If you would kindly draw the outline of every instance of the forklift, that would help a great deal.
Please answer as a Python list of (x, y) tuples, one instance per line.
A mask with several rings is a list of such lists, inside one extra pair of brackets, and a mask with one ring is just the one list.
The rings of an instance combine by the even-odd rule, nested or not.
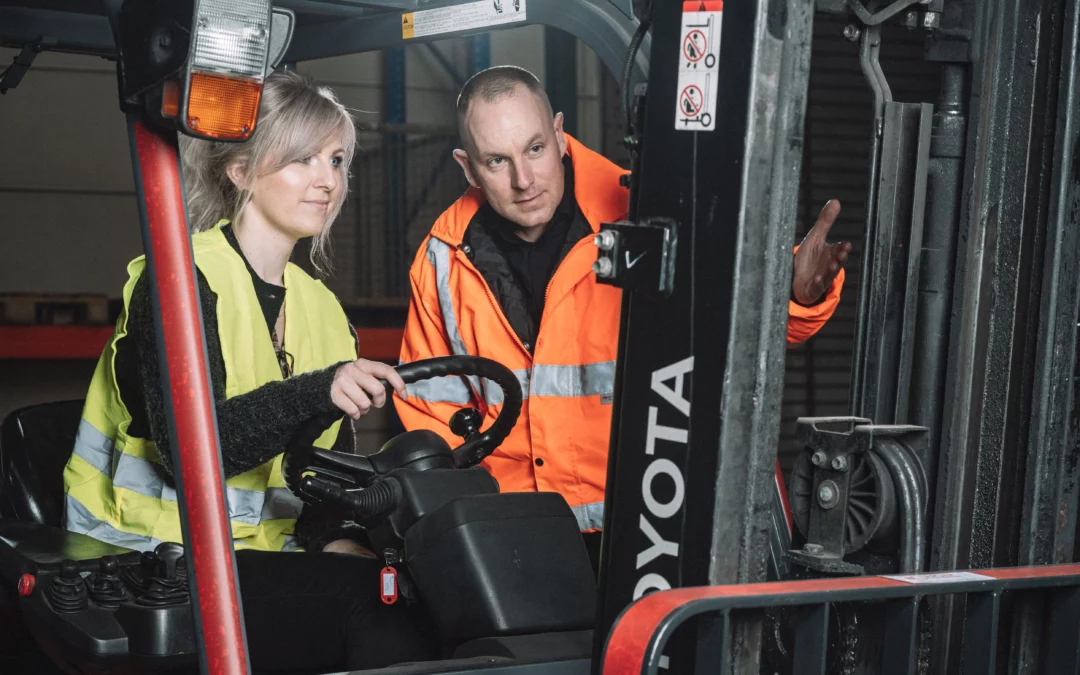
[[(63, 530), (59, 521), (60, 473), (72, 445), (62, 432), (72, 407), (17, 410), (4, 423), (0, 446), (0, 582), (9, 605), (43, 654), (64, 671), (250, 673), (177, 153), (177, 133), (209, 137), (192, 119), (217, 120), (216, 140), (243, 142), (256, 122), (240, 93), (209, 105), (193, 83), (217, 76), (257, 88), (272, 69), (303, 61), (534, 24), (558, 27), (585, 42), (620, 80), (631, 162), (627, 219), (604, 225), (597, 239), (596, 280), (624, 289), (599, 577), (595, 588), (570, 507), (553, 493), (502, 494), (478, 464), (514, 426), (523, 395), (516, 376), (498, 363), (463, 354), (398, 367), (407, 383), (450, 374), (486, 379), (504, 392), (498, 421), (483, 430), (466, 408), (452, 420), (459, 447), (408, 431), (371, 455), (344, 455), (312, 447), (328, 420), (315, 419), (289, 442), (284, 481), (300, 499), (345, 505), (402, 554), (397, 570), (454, 647), (442, 661), (396, 665), (373, 673), (627, 674), (632, 673), (1080, 673), (1080, 570), (1075, 549), (1080, 462), (1077, 416), (1077, 329), (1080, 319), (1079, 0), (278, 0), (103, 0), (99, 3), (15, 0), (0, 3), (0, 45), (22, 50), (0, 80), (10, 95), (42, 49), (97, 55), (117, 61), (119, 104), (127, 119), (143, 237), (157, 309), (165, 391), (186, 390), (171, 400), (169, 419), (184, 539), (141, 554)], [(784, 339), (815, 16), (843, 14), (874, 104), (849, 416), (798, 420), (801, 451), (786, 480), (776, 463), (785, 360)], [(884, 25), (893, 21), (927, 33), (925, 58), (942, 65), (938, 103), (895, 101), (880, 59)], [(239, 62), (199, 53), (200, 32), (212, 30)], [(514, 546), (525, 552), (519, 567), (502, 564)], [(138, 602), (165, 589), (169, 603)]]

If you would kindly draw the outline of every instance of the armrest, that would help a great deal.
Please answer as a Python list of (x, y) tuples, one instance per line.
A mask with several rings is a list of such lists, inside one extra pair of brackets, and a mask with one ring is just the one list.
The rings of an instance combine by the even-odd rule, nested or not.
[(7, 583), (17, 583), (19, 577), (25, 573), (57, 572), (62, 560), (71, 560), (80, 563), (80, 568), (86, 571), (96, 571), (98, 567), (97, 561), (106, 555), (117, 556), (122, 563), (126, 560), (137, 561), (141, 553), (129, 549), (102, 542), (86, 535), (71, 532), (60, 528), (11, 519), (0, 519), (0, 575)]

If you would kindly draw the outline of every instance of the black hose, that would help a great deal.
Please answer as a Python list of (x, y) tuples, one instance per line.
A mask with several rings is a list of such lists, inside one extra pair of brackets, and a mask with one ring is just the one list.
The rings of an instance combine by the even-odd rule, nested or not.
[(626, 124), (627, 134), (632, 133), (631, 104), (631, 95), (630, 86), (634, 62), (641, 44), (651, 25), (651, 6), (646, 10), (628, 46), (628, 52), (622, 68), (621, 81), (623, 114)]
[(882, 439), (873, 449), (888, 468), (900, 497), (901, 524), (901, 540), (900, 571), (906, 573), (917, 573), (922, 571), (925, 558), (925, 534), (924, 511), (927, 499), (925, 480), (920, 480), (921, 466), (917, 466), (918, 458), (912, 453), (907, 453), (901, 444), (893, 440)]
[(397, 480), (390, 478), (381, 479), (374, 482), (368, 487), (362, 490), (354, 491), (343, 490), (311, 476), (306, 476), (301, 480), (300, 487), (303, 492), (318, 500), (337, 504), (349, 509), (358, 520), (378, 517), (394, 510), (401, 501), (401, 487)]

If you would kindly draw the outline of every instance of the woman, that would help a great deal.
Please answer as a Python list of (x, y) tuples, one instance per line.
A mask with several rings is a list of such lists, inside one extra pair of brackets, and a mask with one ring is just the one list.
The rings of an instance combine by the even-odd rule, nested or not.
[[(182, 155), (199, 288), (241, 592), (252, 660), (256, 669), (323, 670), (372, 667), (431, 657), (406, 604), (384, 606), (377, 593), (381, 563), (365, 551), (360, 528), (308, 509), (298, 521), (302, 506), (281, 481), (281, 455), (289, 438), (309, 417), (338, 410), (354, 419), (387, 402), (382, 377), (406, 398), (404, 382), (390, 366), (357, 358), (358, 341), (334, 295), (288, 260), (298, 240), (312, 237), (311, 259), (320, 272), (327, 267), (329, 232), (347, 193), (347, 173), (356, 143), (352, 118), (331, 92), (292, 72), (269, 76), (264, 87), (257, 130), (246, 144), (225, 144), (182, 138)], [(68, 529), (129, 548), (152, 550), (159, 542), (182, 540), (166, 421), (166, 396), (160, 384), (151, 295), (143, 257), (131, 262), (124, 292), (124, 310), (98, 364), (87, 399), (76, 445), (65, 471), (65, 524)], [(319, 445), (352, 451), (351, 428), (338, 422), (320, 438)], [(278, 553), (299, 549), (310, 552), (291, 555)]]

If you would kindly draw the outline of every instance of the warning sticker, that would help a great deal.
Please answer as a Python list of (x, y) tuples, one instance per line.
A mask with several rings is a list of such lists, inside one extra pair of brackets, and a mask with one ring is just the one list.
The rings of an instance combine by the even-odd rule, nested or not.
[(480, 0), (473, 2), (442, 8), (412, 12), (402, 14), (402, 38), (407, 39), (493, 26), (526, 20), (526, 0)]
[(884, 575), (884, 578), (890, 579), (906, 583), (921, 583), (925, 584), (946, 583), (968, 581), (991, 581), (995, 578), (985, 575), (968, 572), (959, 571), (957, 572), (948, 572), (924, 574), (906, 575)]
[(683, 3), (675, 125), (676, 129), (702, 131), (714, 130), (719, 64), (721, 27), (723, 0), (694, 0)]

